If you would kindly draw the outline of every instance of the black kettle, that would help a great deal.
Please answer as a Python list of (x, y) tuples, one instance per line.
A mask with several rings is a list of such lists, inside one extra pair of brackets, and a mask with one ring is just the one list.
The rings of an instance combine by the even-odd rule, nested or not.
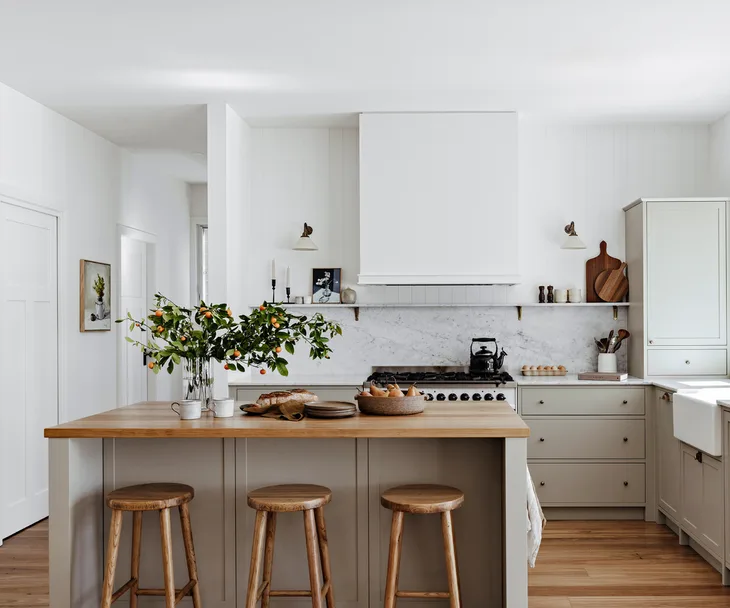
[[(491, 373), (499, 371), (503, 364), (506, 353), (503, 348), (500, 353), (496, 339), (492, 338), (473, 338), (471, 345), (470, 363), (469, 370), (471, 374), (480, 374)], [(475, 345), (480, 345), (478, 350), (475, 353)], [(489, 346), (493, 345), (493, 349)]]

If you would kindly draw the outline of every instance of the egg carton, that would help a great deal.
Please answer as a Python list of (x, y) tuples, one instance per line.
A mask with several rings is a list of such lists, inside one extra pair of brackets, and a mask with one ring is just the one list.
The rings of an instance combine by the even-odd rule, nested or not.
[(522, 370), (522, 376), (566, 376), (568, 372), (565, 370), (550, 370), (543, 369), (539, 370)]

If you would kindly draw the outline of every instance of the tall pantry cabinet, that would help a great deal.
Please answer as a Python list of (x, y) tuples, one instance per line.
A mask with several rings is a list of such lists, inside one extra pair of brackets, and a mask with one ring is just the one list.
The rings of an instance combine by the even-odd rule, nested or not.
[(628, 328), (632, 335), (629, 345), (629, 373), (637, 377), (660, 376), (726, 375), (728, 370), (727, 313), (727, 244), (728, 198), (704, 198), (700, 199), (640, 199), (625, 208), (626, 242), (626, 261), (628, 265), (629, 291)]

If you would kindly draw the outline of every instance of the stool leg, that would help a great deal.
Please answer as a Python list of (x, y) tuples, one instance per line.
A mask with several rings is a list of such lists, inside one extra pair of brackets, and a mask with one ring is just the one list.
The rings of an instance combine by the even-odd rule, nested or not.
[(329, 583), (329, 587), (325, 597), (327, 608), (335, 608), (335, 603), (331, 570), (331, 565), (323, 507), (319, 507), (314, 510), (317, 528), (324, 583)]
[(400, 511), (394, 511), (392, 518), (387, 575), (386, 581), (385, 600), (385, 608), (395, 608), (397, 600), (396, 595), (398, 588), (398, 583), (403, 534), (404, 512)]
[(448, 585), (450, 597), (450, 608), (460, 608), (461, 604), (458, 568), (456, 558), (451, 512), (447, 511), (442, 513), (442, 528), (446, 562), (446, 566)]
[(162, 552), (165, 594), (165, 604), (166, 608), (175, 608), (175, 591), (174, 574), (172, 556), (172, 541), (171, 528), (170, 509), (164, 509), (160, 511), (160, 520)]
[(264, 540), (267, 522), (267, 512), (263, 511), (257, 511), (254, 529), (248, 587), (246, 603), (246, 608), (255, 608), (257, 601), (259, 579), (262, 567), (262, 549), (264, 545)]
[(140, 567), (141, 545), (142, 523), (142, 511), (135, 511), (133, 514), (133, 528), (131, 558), (131, 577), (135, 582), (130, 590), (130, 595), (129, 608), (137, 608), (138, 604), (138, 600), (137, 591), (139, 587), (139, 573)]
[(122, 526), (122, 511), (118, 510), (112, 510), (110, 529), (107, 547), (106, 565), (103, 584), (102, 595), (101, 608), (109, 608), (112, 603), (112, 597), (114, 590), (115, 573)]
[(272, 577), (276, 523), (276, 512), (269, 512), (267, 516), (267, 520), (265, 546), (264, 556), (263, 579), (262, 583), (264, 586), (262, 597), (261, 608), (269, 608), (270, 604), (271, 581)]
[(185, 503), (179, 506), (179, 511), (183, 538), (186, 556), (187, 567), (190, 581), (196, 581), (191, 591), (194, 608), (202, 608), (197, 569), (189, 511), (188, 503)]
[(319, 559), (318, 542), (314, 511), (310, 509), (304, 511), (304, 520), (306, 544), (309, 571), (310, 587), (312, 595), (312, 604), (313, 608), (322, 608), (322, 589), (319, 574)]

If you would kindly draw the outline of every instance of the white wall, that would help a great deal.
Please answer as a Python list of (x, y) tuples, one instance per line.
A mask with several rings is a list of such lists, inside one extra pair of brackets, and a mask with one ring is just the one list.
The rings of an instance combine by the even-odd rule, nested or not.
[(718, 196), (730, 196), (730, 114), (727, 114), (710, 126), (710, 177), (712, 194)]
[(207, 218), (208, 206), (208, 185), (207, 184), (192, 184), (189, 186), (190, 206), (190, 215), (194, 218)]
[[(186, 188), (180, 183), (174, 185), (169, 179), (145, 174), (129, 154), (109, 142), (4, 85), (0, 84), (0, 195), (60, 213), (59, 255), (61, 392), (62, 414), (65, 419), (73, 419), (116, 407), (116, 331), (80, 334), (78, 303), (79, 260), (83, 258), (114, 263), (117, 257), (117, 223), (158, 235), (158, 241), (167, 247), (158, 247), (158, 270), (171, 290), (181, 286), (180, 293), (189, 293), (189, 261), (186, 254), (189, 230), (189, 211)], [(118, 268), (112, 267), (112, 294), (118, 289)], [(180, 233), (184, 242), (179, 246), (176, 240)], [(158, 203), (165, 208), (162, 214), (157, 209)]]

